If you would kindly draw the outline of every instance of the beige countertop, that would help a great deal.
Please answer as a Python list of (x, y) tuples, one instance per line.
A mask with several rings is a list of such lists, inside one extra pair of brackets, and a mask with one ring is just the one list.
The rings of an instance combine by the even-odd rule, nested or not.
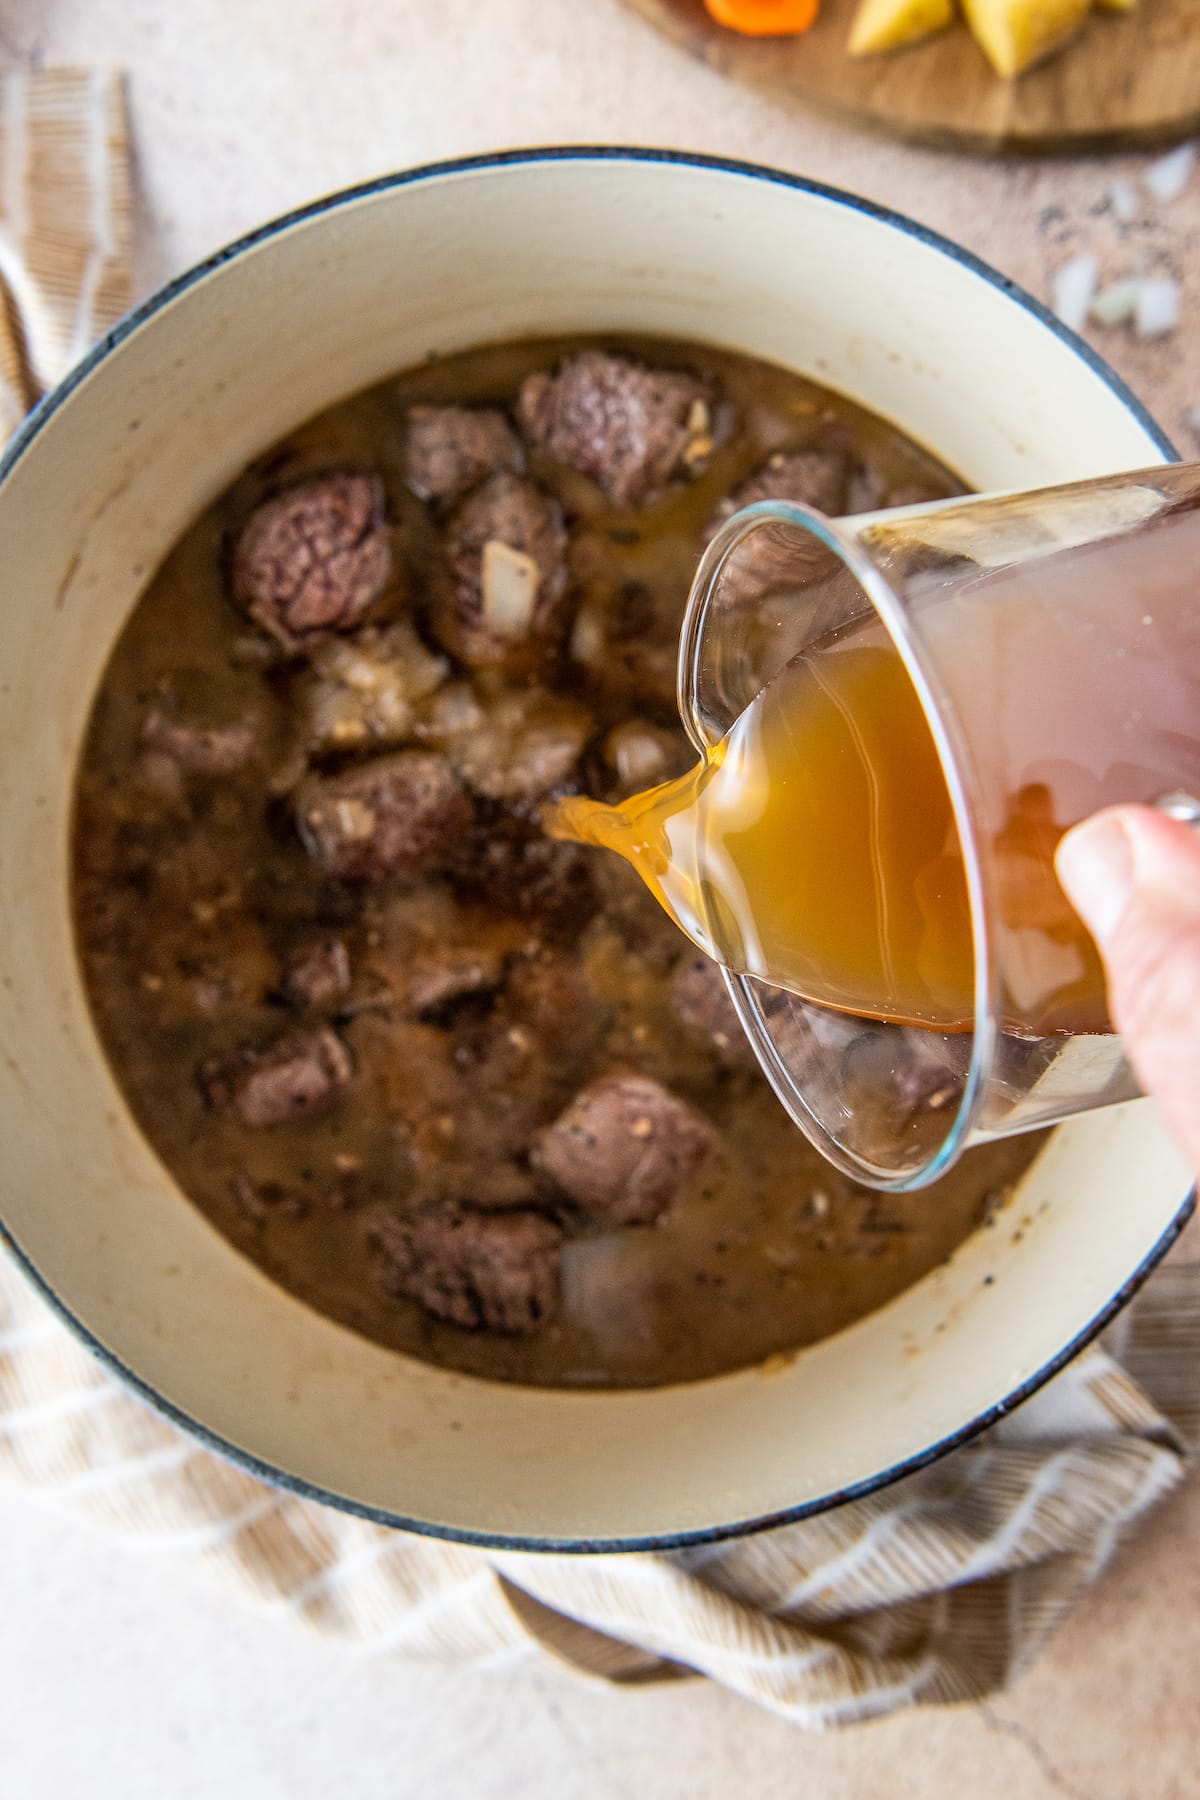
[[(359, 1800), (402, 1800), (419, 1794), (533, 1800), (810, 1796), (820, 1800), (1164, 1800), (1200, 1795), (1194, 1744), (1200, 1652), (1200, 1485), (1166, 1503), (1014, 1691), (988, 1706), (906, 1717), (815, 1740), (701, 1683), (617, 1693), (532, 1664), (472, 1673), (353, 1658), (247, 1607), (196, 1567), (116, 1550), (11, 1489), (0, 1493), (3, 1587), (0, 1621), (0, 1789), (6, 1800), (81, 1795), (90, 1800), (298, 1800), (352, 1793)], [(907, 150), (826, 120), (786, 113), (689, 62), (611, 0), (383, 0), (371, 7), (318, 0), (0, 0), (0, 66), (30, 57), (126, 68), (138, 157), (141, 286), (147, 289), (244, 229), (315, 194), (414, 162), (519, 143), (605, 141), (691, 147), (769, 162), (867, 193), (951, 234), (1043, 294), (1052, 264), (1080, 248), (1094, 249), (1113, 276), (1142, 260), (1183, 276), (1185, 324), (1175, 338), (1141, 346), (1120, 331), (1096, 338), (1186, 452), (1197, 450), (1183, 416), (1200, 398), (1200, 264), (1191, 247), (1200, 226), (1200, 173), (1180, 199), (1119, 227), (1102, 203), (1110, 183), (1143, 167), (1136, 159), (1063, 165), (974, 162)]]

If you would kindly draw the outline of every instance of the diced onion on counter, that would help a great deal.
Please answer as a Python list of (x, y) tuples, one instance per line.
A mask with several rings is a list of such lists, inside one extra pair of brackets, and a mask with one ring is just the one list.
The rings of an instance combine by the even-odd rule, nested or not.
[(1108, 191), (1108, 198), (1113, 215), (1120, 223), (1130, 223), (1137, 218), (1140, 209), (1136, 188), (1132, 182), (1125, 180), (1118, 180), (1112, 184)]
[(1167, 203), (1174, 200), (1181, 194), (1191, 175), (1195, 163), (1196, 153), (1195, 145), (1189, 143), (1180, 146), (1155, 162), (1145, 172), (1144, 181), (1147, 190), (1159, 203)]
[(1080, 331), (1084, 326), (1097, 288), (1099, 269), (1097, 258), (1089, 253), (1070, 258), (1055, 271), (1052, 280), (1052, 308), (1058, 318), (1071, 330)]
[(1144, 339), (1162, 336), (1176, 328), (1180, 316), (1180, 289), (1177, 281), (1169, 277), (1146, 277), (1141, 281), (1135, 317), (1135, 329), (1137, 336)]

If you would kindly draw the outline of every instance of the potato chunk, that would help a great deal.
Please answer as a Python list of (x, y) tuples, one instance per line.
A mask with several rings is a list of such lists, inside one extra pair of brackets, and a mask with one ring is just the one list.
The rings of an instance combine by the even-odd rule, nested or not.
[(963, 0), (963, 8), (969, 27), (997, 74), (1006, 77), (1015, 76), (1055, 50), (1078, 30), (1091, 11), (1091, 0)]
[(847, 42), (852, 55), (862, 55), (899, 48), (932, 34), (953, 22), (955, 15), (954, 0), (861, 0)]

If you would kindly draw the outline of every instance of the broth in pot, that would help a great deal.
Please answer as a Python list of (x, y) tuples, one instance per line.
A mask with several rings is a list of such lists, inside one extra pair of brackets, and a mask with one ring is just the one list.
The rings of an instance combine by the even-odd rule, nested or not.
[(675, 710), (675, 655), (681, 613), (702, 543), (733, 509), (759, 497), (795, 498), (837, 515), (961, 492), (952, 475), (889, 425), (790, 372), (702, 346), (647, 338), (505, 344), (434, 362), (381, 384), (311, 421), (255, 463), (179, 542), (128, 621), (101, 680), (79, 774), (74, 892), (79, 947), (96, 1024), (131, 1109), (183, 1192), (230, 1241), (301, 1300), (391, 1348), (480, 1376), (547, 1386), (645, 1386), (708, 1377), (799, 1348), (870, 1312), (932, 1268), (987, 1217), (1038, 1149), (1029, 1139), (977, 1150), (933, 1190), (884, 1198), (833, 1172), (793, 1129), (756, 1067), (716, 968), (672, 926), (631, 868), (542, 831), (548, 804), (584, 792), (611, 803), (683, 773), (693, 760)]

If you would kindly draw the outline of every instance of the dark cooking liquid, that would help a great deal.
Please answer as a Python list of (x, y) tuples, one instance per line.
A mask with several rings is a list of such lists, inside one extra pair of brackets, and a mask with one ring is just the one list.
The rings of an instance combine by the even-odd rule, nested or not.
[[(333, 932), (347, 944), (353, 968), (381, 976), (415, 934), (436, 942), (459, 904), (443, 883), (346, 887), (321, 877), (297, 838), (286, 802), (307, 761), (297, 726), (296, 676), (231, 607), (222, 583), (222, 541), (273, 484), (335, 465), (372, 465), (385, 479), (410, 593), (419, 594), (436, 547), (435, 523), (401, 478), (402, 415), (409, 402), (510, 403), (522, 378), (577, 345), (554, 341), (505, 346), (444, 360), (382, 384), (307, 424), (253, 467), (182, 539), (130, 619), (102, 681), (79, 775), (75, 891), (80, 949), (99, 1033), (137, 1120), (185, 1193), (226, 1237), (299, 1298), (381, 1343), (465, 1372), (542, 1385), (650, 1385), (716, 1374), (818, 1339), (879, 1306), (945, 1258), (1035, 1155), (1032, 1139), (977, 1150), (934, 1190), (883, 1199), (834, 1173), (797, 1133), (737, 1044), (716, 1044), (680, 1023), (670, 981), (685, 945), (632, 873), (611, 859), (589, 859), (593, 884), (551, 932), (533, 913), (484, 921), (512, 953), (539, 936), (572, 994), (522, 1011), (510, 995), (477, 996), (423, 1020), (383, 1004), (337, 1026), (354, 1054), (357, 1075), (328, 1112), (258, 1131), (205, 1104), (194, 1071), (208, 1058), (286, 1028), (279, 972), (297, 943)], [(383, 1291), (364, 1222), (381, 1205), (401, 1214), (447, 1196), (448, 1170), (489, 1173), (501, 1153), (519, 1162), (529, 1133), (555, 1118), (583, 1085), (616, 1064), (640, 1069), (707, 1115), (719, 1132), (719, 1151), (657, 1227), (573, 1232), (564, 1250), (562, 1314), (528, 1338), (464, 1332)], [(576, 625), (551, 687), (586, 708), (594, 726), (576, 784), (609, 800), (626, 792), (599, 748), (613, 728), (634, 719), (669, 746), (667, 775), (691, 760), (670, 699), (675, 636), (706, 523), (719, 501), (775, 448), (790, 448), (839, 424), (883, 487), (955, 492), (953, 478), (884, 423), (779, 369), (694, 346), (639, 340), (613, 346), (658, 364), (703, 366), (735, 406), (739, 423), (700, 475), (637, 512), (614, 512), (578, 474), (535, 456), (530, 471), (562, 500), (571, 528)], [(183, 784), (139, 741), (146, 710), (161, 694), (208, 717), (258, 717), (270, 750), (265, 764), (216, 782)], [(585, 639), (595, 621), (628, 634), (625, 662), (588, 660)], [(488, 703), (529, 681), (458, 671)]]

